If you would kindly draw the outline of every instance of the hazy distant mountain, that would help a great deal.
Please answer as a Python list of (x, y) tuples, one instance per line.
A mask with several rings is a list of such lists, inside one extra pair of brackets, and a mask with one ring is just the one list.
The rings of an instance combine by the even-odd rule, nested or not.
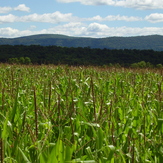
[(39, 45), (46, 46), (53, 45), (67, 47), (86, 47), (97, 48), (122, 49), (152, 49), (158, 51), (163, 51), (163, 36), (157, 35), (144, 36), (128, 37), (117, 37), (97, 38), (77, 37), (72, 37), (63, 35), (51, 34), (43, 34), (39, 35), (35, 35), (22, 37), (16, 38), (0, 38), (0, 45), (8, 44), (9, 45)]

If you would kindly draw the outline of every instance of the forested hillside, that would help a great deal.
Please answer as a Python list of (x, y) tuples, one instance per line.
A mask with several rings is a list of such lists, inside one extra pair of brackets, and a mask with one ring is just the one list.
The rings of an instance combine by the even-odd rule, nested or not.
[(66, 47), (82, 47), (99, 48), (104, 49), (102, 48), (113, 49), (134, 49), (145, 50), (151, 49), (157, 51), (163, 51), (163, 36), (157, 35), (146, 36), (128, 37), (114, 37), (100, 38), (96, 38), (76, 37), (72, 37), (61, 35), (50, 34), (46, 34), (44, 35), (36, 35), (23, 37), (17, 38), (0, 38), (0, 45), (36, 45), (47, 46), (52, 45)]
[(82, 47), (75, 48), (73, 47), (69, 48), (65, 47), (51, 46), (47, 46), (33, 45), (29, 46), (21, 45), (0, 45), (0, 62), (6, 63), (7, 62), (11, 61), (11, 58), (13, 58), (28, 57), (31, 61), (31, 63), (36, 64), (55, 64), (82, 65), (98, 65), (100, 66), (114, 64), (119, 64), (122, 66), (126, 66), (126, 67), (134, 63), (140, 62), (143, 61), (148, 62), (154, 65), (161, 64), (163, 64), (163, 52), (161, 51), (145, 50), (138, 50), (134, 49), (132, 50), (126, 49), (122, 50), (110, 49), (103, 48), (105, 49), (96, 48), (92, 49), (89, 47), (82, 48)]

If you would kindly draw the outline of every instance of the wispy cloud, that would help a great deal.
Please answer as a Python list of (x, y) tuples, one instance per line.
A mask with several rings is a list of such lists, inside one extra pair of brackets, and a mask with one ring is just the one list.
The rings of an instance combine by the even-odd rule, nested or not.
[(14, 10), (19, 11), (30, 12), (30, 8), (28, 7), (24, 4), (22, 4), (18, 5), (18, 6), (14, 8)]
[(35, 22), (52, 23), (58, 23), (63, 22), (74, 21), (72, 20), (76, 18), (74, 17), (73, 17), (71, 13), (63, 14), (58, 11), (53, 13), (52, 13), (38, 14), (35, 13), (33, 14), (22, 16), (16, 16), (11, 14), (0, 16), (0, 21), (1, 25), (3, 23), (20, 22)]
[(124, 7), (133, 8), (144, 10), (151, 9), (163, 9), (163, 4), (161, 0), (57, 0), (58, 2), (67, 3), (76, 2), (80, 2), (81, 4), (88, 5), (105, 5), (120, 6)]
[(146, 20), (153, 23), (163, 22), (163, 14), (161, 13), (153, 13), (145, 17), (145, 21)]
[(86, 0), (57, 0), (58, 2), (67, 3), (76, 2), (80, 2), (81, 4), (88, 5), (114, 5), (115, 3), (115, 1), (113, 0), (88, 0), (90, 1)]
[(70, 27), (66, 30), (66, 26), (62, 26), (62, 29), (63, 27), (64, 31), (68, 31), (67, 32), (63, 34), (74, 35), (73, 31), (78, 31), (77, 36), (95, 37), (99, 38), (100, 37), (118, 36), (132, 36), (143, 35), (147, 35), (158, 34), (163, 35), (163, 28), (155, 27), (146, 27), (142, 28), (134, 27), (128, 27), (124, 26), (120, 27), (109, 27), (109, 26), (105, 24), (95, 23), (91, 23), (89, 24), (78, 24), (78, 26), (72, 26)]
[(0, 16), (0, 24), (4, 23), (19, 22), (36, 22), (51, 23), (58, 24), (56, 23), (67, 22), (73, 22), (94, 21), (129, 21), (142, 21), (142, 18), (138, 17), (132, 17), (117, 15), (109, 15), (106, 17), (102, 17), (98, 15), (91, 18), (82, 18), (74, 16), (73, 15), (72, 13), (68, 13), (64, 14), (58, 11), (57, 11), (53, 13), (37, 14), (36, 13), (28, 15), (22, 16), (16, 16), (11, 14)]
[(18, 6), (13, 8), (11, 7), (0, 7), (0, 13), (8, 13), (14, 10), (17, 11), (30, 12), (30, 8), (28, 7), (24, 4), (22, 4), (18, 5)]
[(0, 7), (0, 13), (7, 13), (13, 10), (12, 9), (11, 7), (10, 7)]
[(63, 14), (58, 11), (57, 11), (53, 13), (51, 13), (39, 14), (33, 14), (25, 16), (19, 17), (19, 21), (24, 22), (43, 22), (52, 23), (56, 23), (65, 22), (72, 21), (73, 17), (71, 13)]
[(123, 16), (120, 15), (109, 15), (106, 17), (104, 17), (104, 18), (98, 15), (96, 16), (91, 18), (87, 18), (84, 20), (89, 21), (128, 21), (126, 22), (135, 21), (142, 21), (142, 18), (140, 17), (126, 16), (121, 15)]
[(0, 24), (6, 23), (10, 23), (17, 22), (18, 17), (14, 15), (10, 14), (7, 15), (1, 16), (0, 17)]
[(146, 27), (142, 28), (134, 27), (125, 27), (127, 26), (119, 27), (110, 27), (105, 24), (95, 23), (86, 24), (79, 22), (72, 22), (67, 24), (55, 26), (56, 27), (46, 29), (38, 30), (30, 30), (29, 28), (26, 30), (22, 30), (14, 29), (10, 27), (4, 28), (0, 28), (0, 37), (15, 37), (31, 35), (36, 34), (63, 34), (71, 36), (93, 37), (96, 38), (102, 37), (117, 36), (130, 36), (147, 35), (158, 34), (163, 35), (163, 27)]

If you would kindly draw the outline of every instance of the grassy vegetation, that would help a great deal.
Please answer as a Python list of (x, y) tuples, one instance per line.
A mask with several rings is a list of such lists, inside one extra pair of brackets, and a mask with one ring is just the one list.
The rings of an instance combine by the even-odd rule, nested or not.
[(1, 162), (10, 163), (100, 163), (143, 163), (147, 162), (156, 163), (161, 163), (163, 159), (163, 144), (162, 146), (163, 135), (163, 69), (134, 69), (89, 67), (47, 66), (36, 66), (4, 65), (0, 66), (0, 87), (1, 91), (0, 98), (0, 156)]

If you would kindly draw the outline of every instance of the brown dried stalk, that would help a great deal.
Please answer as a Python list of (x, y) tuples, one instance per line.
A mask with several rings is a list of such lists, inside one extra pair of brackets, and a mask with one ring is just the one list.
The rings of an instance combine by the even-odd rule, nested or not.
[(34, 88), (34, 100), (35, 114), (35, 133), (37, 139), (38, 137), (38, 112), (36, 100), (36, 91), (34, 86), (33, 90)]
[(36, 138), (34, 134), (31, 129), (31, 127), (28, 123), (27, 126), (28, 131), (30, 134), (33, 144), (35, 144), (36, 140)]

